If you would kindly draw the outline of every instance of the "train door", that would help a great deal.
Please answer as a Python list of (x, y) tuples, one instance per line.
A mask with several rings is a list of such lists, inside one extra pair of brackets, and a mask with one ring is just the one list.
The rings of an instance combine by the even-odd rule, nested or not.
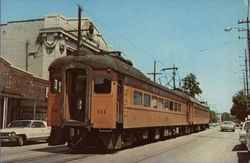
[(69, 104), (70, 110), (69, 108), (70, 119), (73, 120), (83, 121), (85, 119), (86, 103), (86, 94), (87, 88), (86, 84), (87, 78), (86, 71), (83, 69), (77, 69), (75, 70), (68, 70), (67, 73), (67, 87), (68, 87), (67, 91), (68, 91)]

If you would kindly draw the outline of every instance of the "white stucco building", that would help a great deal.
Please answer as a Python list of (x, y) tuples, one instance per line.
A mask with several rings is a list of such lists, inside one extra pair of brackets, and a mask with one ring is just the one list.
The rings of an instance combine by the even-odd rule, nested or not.
[[(71, 55), (77, 48), (77, 32), (69, 32), (78, 29), (78, 18), (66, 18), (59, 14), (47, 14), (44, 19), (40, 19), (17, 21), (13, 21), (6, 24), (1, 25), (1, 52), (0, 56), (12, 64), (12, 65), (29, 72), (35, 75), (44, 79), (48, 79), (48, 66), (55, 58), (67, 55)], [(90, 18), (82, 18), (81, 22), (82, 26), (82, 43), (81, 47), (94, 53), (99, 52), (102, 50), (107, 51), (111, 50), (109, 46), (93, 22)]]
[[(78, 41), (77, 33), (78, 25), (78, 18), (66, 18), (59, 14), (48, 14), (43, 19), (39, 19), (7, 22), (7, 24), (1, 24), (0, 33), (1, 31), (0, 54), (0, 77), (1, 81), (0, 86), (0, 128), (5, 128), (10, 121), (18, 119), (39, 119), (46, 120), (47, 112), (46, 91), (48, 88), (48, 83), (49, 75), (48, 68), (50, 64), (54, 59), (67, 55), (71, 55), (76, 52)], [(90, 18), (82, 18), (81, 21), (82, 36), (81, 43), (81, 50), (87, 51), (90, 53), (97, 53), (101, 51), (108, 51), (112, 50)]]

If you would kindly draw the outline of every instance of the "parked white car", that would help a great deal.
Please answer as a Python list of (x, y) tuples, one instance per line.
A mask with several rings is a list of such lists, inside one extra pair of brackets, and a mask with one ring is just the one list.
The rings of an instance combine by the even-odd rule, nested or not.
[(48, 127), (46, 122), (37, 120), (17, 120), (11, 122), (6, 129), (1, 129), (1, 132), (0, 137), (1, 143), (12, 142), (14, 142), (21, 146), (23, 145), (25, 141), (31, 141), (46, 140), (48, 139), (50, 135), (51, 127)]
[(250, 121), (245, 121), (242, 126), (242, 128), (239, 135), (239, 140), (242, 145), (245, 145), (246, 143), (246, 130), (250, 130)]
[(246, 146), (249, 153), (250, 151), (250, 129), (247, 129), (246, 132)]

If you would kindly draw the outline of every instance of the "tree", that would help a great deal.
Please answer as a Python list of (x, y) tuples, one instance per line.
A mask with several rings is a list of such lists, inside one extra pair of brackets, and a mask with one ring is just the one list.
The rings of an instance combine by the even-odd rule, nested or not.
[(225, 113), (222, 113), (221, 118), (222, 121), (231, 121), (235, 119), (235, 118), (228, 113), (227, 112), (223, 112)]
[(190, 95), (190, 96), (195, 97), (195, 95), (198, 95), (202, 93), (202, 91), (199, 86), (199, 82), (196, 81), (196, 76), (193, 74), (191, 73), (188, 75), (183, 79), (182, 78), (183, 84), (182, 88), (183, 90), (183, 91)]
[(211, 110), (210, 111), (210, 122), (216, 123), (217, 121), (218, 123), (218, 117), (216, 116), (216, 112)]
[(246, 114), (247, 108), (247, 97), (244, 91), (239, 91), (239, 92), (235, 94), (232, 98), (233, 104), (231, 110), (231, 114), (236, 116), (237, 119), (241, 121), (244, 121), (246, 116), (247, 116), (247, 112)]

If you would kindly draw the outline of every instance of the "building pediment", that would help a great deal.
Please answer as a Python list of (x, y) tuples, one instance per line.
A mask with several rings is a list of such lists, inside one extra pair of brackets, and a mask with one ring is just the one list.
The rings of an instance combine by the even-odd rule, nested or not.
[[(73, 42), (77, 42), (78, 30), (78, 19), (76, 18), (66, 18), (63, 16), (59, 14), (50, 14), (45, 16), (44, 23), (44, 28), (40, 29), (40, 33), (45, 43), (49, 47), (50, 47), (55, 44), (56, 40), (58, 40), (58, 37), (63, 40), (67, 40)], [(102, 50), (103, 51), (111, 51), (110, 47), (107, 43), (98, 29), (90, 18), (82, 18), (81, 21), (81, 33), (82, 37), (81, 44), (89, 48), (94, 51), (98, 52)], [(73, 50), (76, 50), (76, 43), (72, 43), (71, 47), (69, 47)]]

